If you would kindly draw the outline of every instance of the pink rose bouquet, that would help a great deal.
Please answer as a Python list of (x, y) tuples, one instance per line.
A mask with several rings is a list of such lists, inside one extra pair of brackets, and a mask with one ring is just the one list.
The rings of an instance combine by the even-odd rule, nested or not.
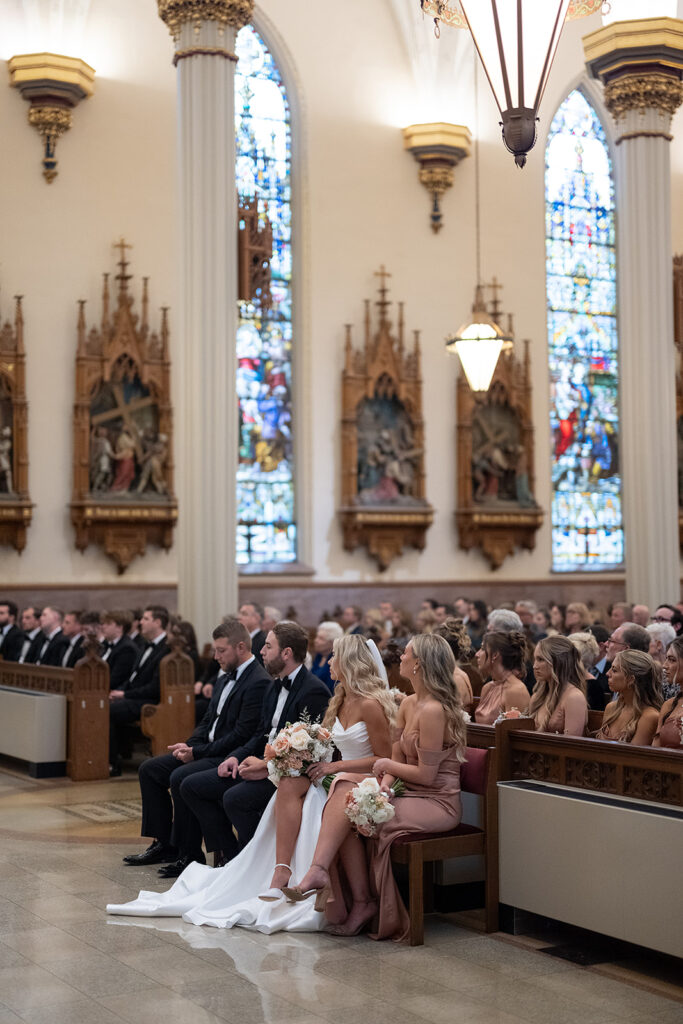
[(303, 775), (310, 764), (321, 762), (331, 761), (334, 749), (330, 731), (319, 723), (311, 723), (306, 718), (293, 724), (288, 724), (278, 734), (272, 742), (266, 745), (264, 757), (267, 763), (268, 777), (276, 785), (282, 777), (297, 777)]

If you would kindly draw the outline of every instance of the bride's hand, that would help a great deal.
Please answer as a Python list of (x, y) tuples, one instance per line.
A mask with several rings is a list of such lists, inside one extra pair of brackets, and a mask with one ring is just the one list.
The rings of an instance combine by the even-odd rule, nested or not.
[(333, 774), (333, 772), (331, 764), (327, 762), (319, 762), (308, 765), (307, 774), (312, 782), (320, 782), (327, 774)]

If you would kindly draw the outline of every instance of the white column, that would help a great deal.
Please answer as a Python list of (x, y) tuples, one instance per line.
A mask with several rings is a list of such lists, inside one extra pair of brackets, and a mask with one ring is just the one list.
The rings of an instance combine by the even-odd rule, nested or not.
[(669, 133), (671, 113), (651, 107), (627, 110), (617, 121), (616, 175), (619, 284), (619, 323), (621, 359), (621, 452), (626, 561), (626, 596), (629, 601), (647, 604), (652, 609), (664, 602), (677, 602), (680, 596), (675, 368), (673, 332), (670, 153)]
[(180, 198), (181, 320), (180, 359), (180, 407), (176, 422), (177, 486), (179, 501), (178, 542), (179, 577), (178, 606), (182, 615), (194, 623), (200, 645), (210, 638), (212, 629), (226, 612), (237, 611), (237, 575), (235, 561), (236, 514), (235, 481), (237, 465), (237, 416), (235, 345), (237, 306), (237, 219), (234, 111), (235, 32), (250, 19), (254, 0), (216, 0), (204, 5), (193, 0), (159, 0), (159, 13), (174, 35), (178, 76), (178, 130)]

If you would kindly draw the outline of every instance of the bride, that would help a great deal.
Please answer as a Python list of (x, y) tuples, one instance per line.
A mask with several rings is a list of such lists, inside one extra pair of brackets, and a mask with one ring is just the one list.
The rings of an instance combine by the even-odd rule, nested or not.
[(287, 903), (280, 888), (293, 876), (298, 878), (312, 860), (327, 794), (319, 783), (325, 775), (343, 772), (368, 773), (377, 759), (391, 755), (391, 730), (396, 708), (376, 646), (357, 634), (335, 639), (330, 671), (337, 683), (324, 720), (343, 759), (310, 766), (307, 777), (281, 779), (275, 800), (270, 801), (253, 838), (241, 853), (222, 868), (215, 869), (192, 862), (166, 894), (143, 890), (132, 903), (106, 906), (109, 914), (137, 916), (182, 916), (187, 922), (224, 927), (238, 925), (267, 933), (282, 930), (319, 931), (325, 923), (324, 915), (315, 912), (311, 903)]

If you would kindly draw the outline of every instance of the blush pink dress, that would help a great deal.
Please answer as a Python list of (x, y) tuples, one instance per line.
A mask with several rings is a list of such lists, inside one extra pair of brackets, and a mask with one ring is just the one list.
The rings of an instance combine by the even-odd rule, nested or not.
[(477, 724), (484, 725), (492, 725), (499, 716), (504, 711), (504, 683), (492, 684), (481, 697), (475, 709), (474, 717)]
[(681, 750), (683, 747), (683, 739), (682, 735), (683, 725), (683, 704), (679, 704), (660, 728), (659, 735), (659, 745), (662, 747)]
[(437, 775), (429, 785), (406, 784), (406, 792), (395, 800), (396, 813), (394, 818), (382, 825), (376, 838), (369, 841), (370, 862), (369, 867), (371, 887), (378, 900), (379, 910), (376, 930), (370, 937), (377, 939), (391, 938), (400, 941), (407, 937), (409, 929), (409, 916), (399, 894), (393, 875), (390, 856), (392, 843), (398, 838), (413, 833), (437, 833), (449, 831), (459, 824), (462, 813), (460, 790), (460, 763), (455, 746), (439, 751), (422, 750), (417, 744), (418, 732), (401, 735), (400, 744), (408, 765), (437, 766)]

